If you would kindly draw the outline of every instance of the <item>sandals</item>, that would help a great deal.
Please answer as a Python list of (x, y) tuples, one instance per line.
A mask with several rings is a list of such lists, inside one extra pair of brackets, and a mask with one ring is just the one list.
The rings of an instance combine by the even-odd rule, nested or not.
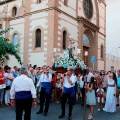
[(87, 120), (92, 120), (93, 118), (93, 116), (89, 115)]

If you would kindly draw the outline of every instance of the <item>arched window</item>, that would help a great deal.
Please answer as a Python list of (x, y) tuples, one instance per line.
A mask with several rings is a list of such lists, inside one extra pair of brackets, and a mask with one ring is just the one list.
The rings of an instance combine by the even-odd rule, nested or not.
[(101, 46), (101, 58), (105, 57), (104, 56), (104, 49), (102, 44)]
[(41, 0), (37, 0), (37, 4), (41, 3)]
[(36, 33), (36, 43), (35, 47), (41, 47), (41, 30), (39, 29), (37, 29), (35, 35)]
[(15, 7), (13, 7), (12, 12), (12, 17), (15, 17), (17, 14), (17, 8)]
[(83, 42), (84, 44), (89, 45), (90, 44), (89, 41), (88, 36), (85, 34), (83, 34)]
[(93, 14), (93, 5), (91, 0), (84, 0), (83, 4), (84, 8), (84, 10), (85, 14), (88, 19), (91, 19)]
[(67, 6), (68, 4), (68, 0), (64, 0), (64, 5)]
[(66, 31), (63, 31), (63, 49), (66, 49), (66, 45), (67, 33)]
[[(0, 24), (0, 33), (2, 30), (2, 24)], [(0, 37), (2, 36), (1, 34)]]
[(13, 36), (13, 44), (16, 50), (16, 45), (18, 45), (18, 35), (15, 33)]
[(2, 31), (2, 24), (0, 24), (0, 31)]

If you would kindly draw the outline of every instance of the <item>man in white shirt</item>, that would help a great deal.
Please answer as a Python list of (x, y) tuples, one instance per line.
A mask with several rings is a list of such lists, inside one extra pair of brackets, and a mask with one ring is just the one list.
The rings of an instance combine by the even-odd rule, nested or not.
[(64, 86), (63, 91), (62, 99), (61, 99), (62, 113), (59, 117), (60, 118), (64, 118), (65, 116), (65, 104), (67, 100), (68, 97), (69, 101), (69, 109), (68, 120), (71, 120), (72, 118), (72, 111), (75, 98), (75, 92), (74, 87), (77, 80), (76, 76), (73, 74), (73, 69), (71, 68), (69, 68), (67, 72), (65, 78), (63, 75), (62, 79), (63, 85)]
[(34, 85), (34, 84), (31, 78), (29, 78), (29, 75), (28, 70), (26, 66), (22, 66), (20, 70), (21, 75), (19, 77), (15, 78), (12, 84), (12, 86), (10, 92), (11, 100), (11, 104), (13, 107), (15, 103), (16, 111), (16, 120), (22, 120), (22, 116), (23, 110), (25, 111), (24, 120), (31, 120), (31, 115), (32, 101), (33, 103), (34, 109), (36, 106), (36, 91)]
[(43, 73), (42, 73), (39, 81), (37, 85), (37, 87), (39, 87), (41, 83), (40, 101), (40, 108), (38, 112), (35, 114), (39, 114), (43, 113), (43, 110), (44, 102), (47, 102), (45, 103), (44, 116), (47, 116), (48, 111), (49, 107), (49, 106), (51, 95), (52, 86), (51, 85), (52, 78), (52, 74), (50, 74), (48, 70), (46, 65), (45, 65), (41, 68), (43, 68)]
[(85, 82), (90, 83), (90, 81), (91, 77), (95, 76), (91, 73), (93, 72), (89, 72), (91, 71), (90, 68), (87, 68), (87, 74), (86, 78), (87, 76), (87, 81)]

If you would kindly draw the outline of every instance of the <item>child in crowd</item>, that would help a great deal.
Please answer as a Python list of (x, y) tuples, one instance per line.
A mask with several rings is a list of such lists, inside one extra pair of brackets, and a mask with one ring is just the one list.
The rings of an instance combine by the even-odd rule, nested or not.
[(100, 83), (99, 87), (96, 92), (97, 94), (97, 101), (99, 105), (99, 107), (98, 111), (102, 110), (104, 102), (104, 90), (102, 89), (103, 87), (102, 83), (101, 85)]
[(88, 120), (89, 120), (93, 119), (94, 109), (94, 105), (96, 105), (95, 91), (95, 81), (94, 77), (91, 77), (90, 82), (90, 84), (85, 84), (85, 88), (87, 89), (87, 97), (86, 102), (88, 106), (89, 104), (90, 114), (88, 117)]
[(61, 82), (60, 84), (60, 79), (57, 79), (56, 84), (56, 89), (57, 99), (57, 103), (59, 103), (61, 96), (62, 90), (61, 86), (62, 88)]

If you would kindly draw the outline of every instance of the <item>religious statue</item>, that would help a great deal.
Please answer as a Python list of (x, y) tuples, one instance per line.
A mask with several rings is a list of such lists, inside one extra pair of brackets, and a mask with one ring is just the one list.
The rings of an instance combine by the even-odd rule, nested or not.
[(74, 59), (75, 47), (75, 42), (71, 40), (70, 41), (70, 45), (68, 46), (69, 54), (69, 58), (70, 58)]

